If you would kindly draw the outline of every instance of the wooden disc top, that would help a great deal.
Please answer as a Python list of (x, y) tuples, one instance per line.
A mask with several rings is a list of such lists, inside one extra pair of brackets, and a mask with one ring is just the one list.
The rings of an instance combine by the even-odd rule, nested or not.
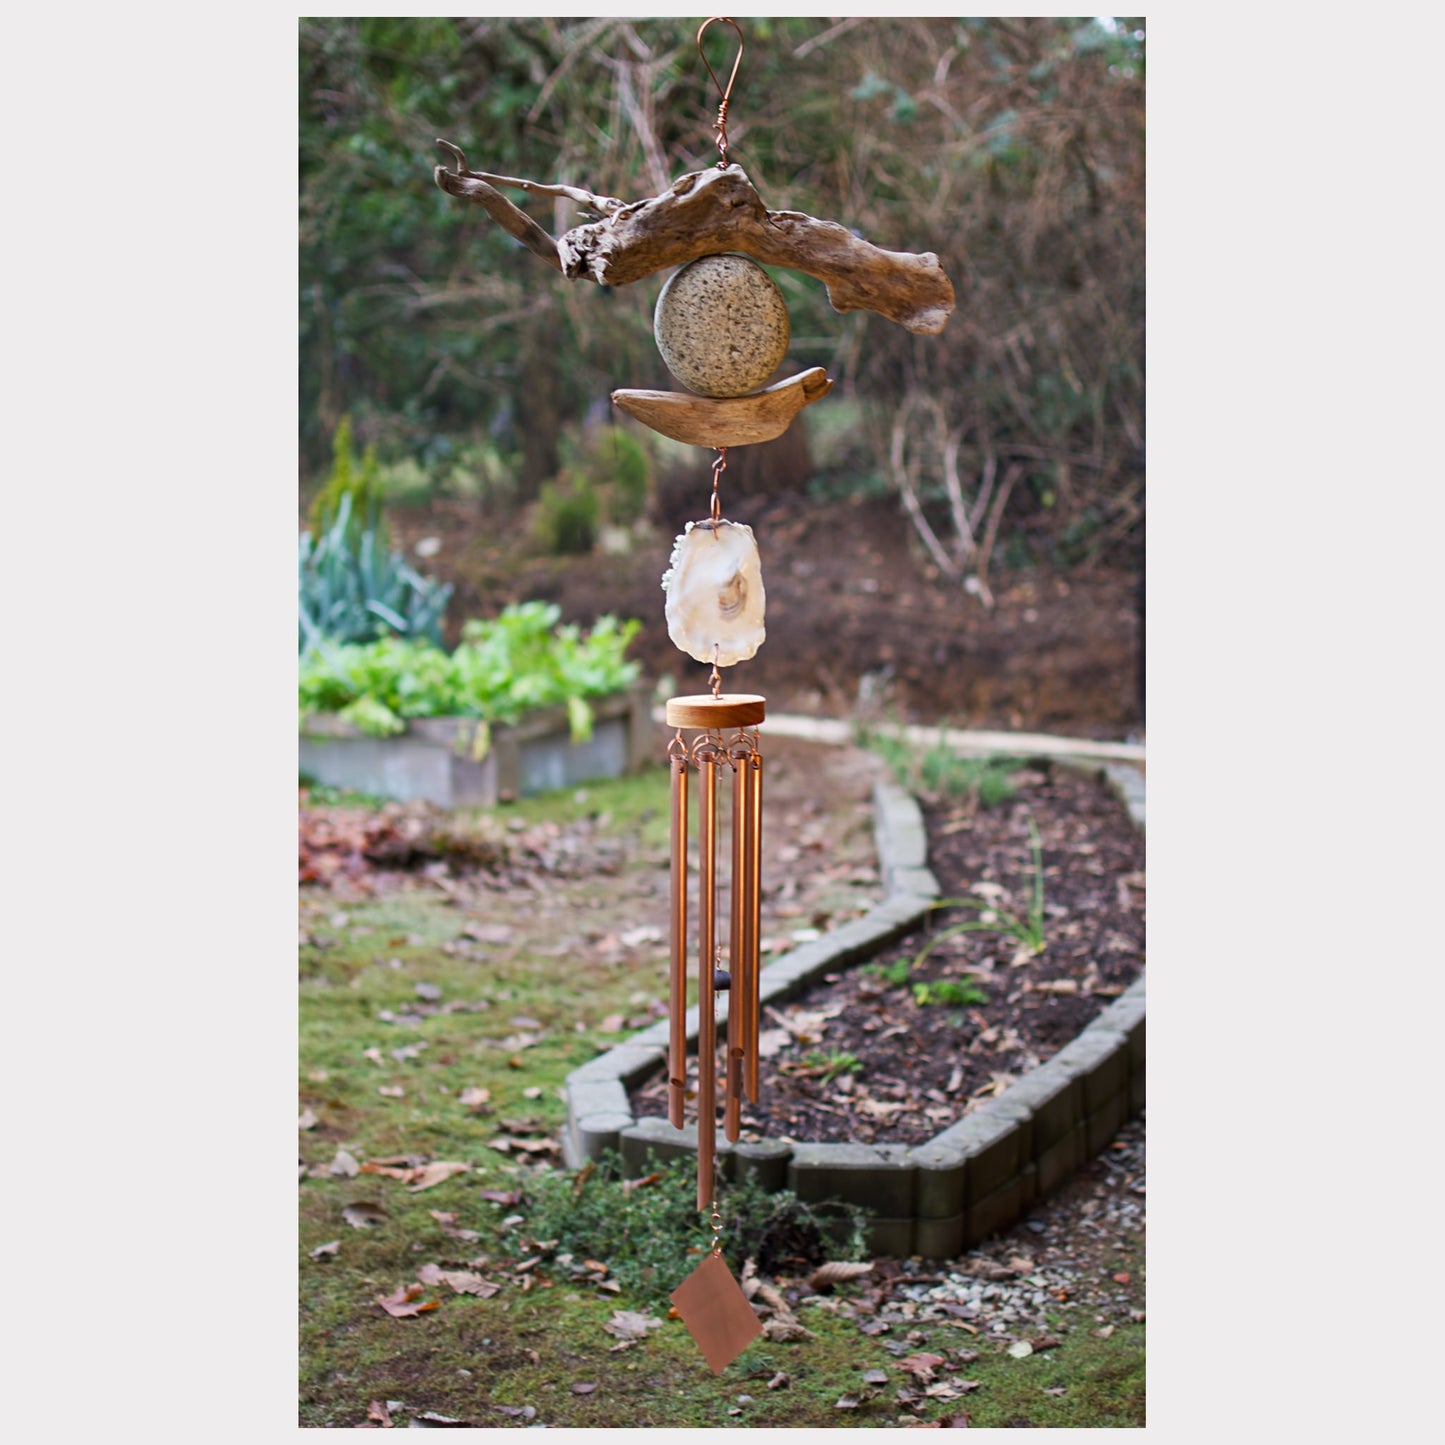
[(711, 729), (751, 726), (763, 722), (765, 715), (765, 697), (753, 694), (723, 694), (715, 699), (710, 693), (670, 698), (666, 705), (666, 722), (669, 727)]

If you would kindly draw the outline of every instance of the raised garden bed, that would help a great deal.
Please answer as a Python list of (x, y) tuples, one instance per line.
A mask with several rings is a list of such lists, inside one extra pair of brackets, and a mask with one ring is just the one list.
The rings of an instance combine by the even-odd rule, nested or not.
[(629, 773), (655, 760), (658, 732), (650, 717), (648, 689), (643, 685), (589, 701), (593, 717), (592, 736), (585, 742), (572, 742), (566, 707), (539, 708), (513, 724), (487, 723), (473, 717), (412, 718), (404, 734), (381, 738), (369, 736), (335, 714), (310, 714), (303, 720), (299, 741), (298, 772), (320, 784), (406, 801), (427, 800), (445, 807), (492, 807), (502, 800)]
[[(993, 1096), (960, 1101), (960, 1117), (922, 1142), (792, 1142), (775, 1137), (718, 1148), (724, 1171), (756, 1174), (769, 1188), (790, 1187), (809, 1201), (832, 1196), (863, 1204), (874, 1211), (873, 1246), (880, 1252), (950, 1257), (1013, 1222), (1096, 1153), (1144, 1102), (1144, 978), (1141, 970), (1132, 983), (1105, 984), (1097, 1015), (1069, 1042)], [(788, 954), (762, 972), (763, 1000), (777, 1007), (901, 937), (917, 932), (938, 892), (927, 862), (923, 817), (911, 797), (892, 785), (880, 785), (875, 796), (880, 865), (888, 885), (887, 898), (866, 916)], [(629, 1089), (640, 1088), (661, 1065), (667, 1025), (664, 1021), (576, 1071), (569, 1079), (569, 1117), (564, 1142), (571, 1163), (618, 1147), (630, 1172), (643, 1172), (656, 1160), (695, 1150), (695, 1125), (676, 1131), (663, 1118), (639, 1118)], [(1103, 769), (1139, 829), (1143, 830), (1143, 774), (1121, 764)], [(695, 1038), (696, 1009), (688, 1014), (689, 1038)]]

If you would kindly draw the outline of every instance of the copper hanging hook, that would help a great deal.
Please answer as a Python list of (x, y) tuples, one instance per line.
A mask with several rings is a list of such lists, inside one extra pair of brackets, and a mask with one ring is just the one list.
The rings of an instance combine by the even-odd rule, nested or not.
[[(700, 26), (696, 39), (698, 51), (720, 97), (718, 112), (714, 126), (720, 158), (718, 168), (726, 168), (728, 147), (726, 129), (727, 115), (731, 93), (738, 71), (744, 48), (743, 34), (736, 21), (729, 17), (710, 17)], [(726, 89), (721, 83), (707, 59), (703, 46), (703, 36), (709, 25), (720, 22), (732, 26), (738, 36), (738, 49)]]

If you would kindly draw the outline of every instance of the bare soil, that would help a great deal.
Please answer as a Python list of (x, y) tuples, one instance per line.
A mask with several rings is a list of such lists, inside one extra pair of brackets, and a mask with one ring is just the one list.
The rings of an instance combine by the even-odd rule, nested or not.
[[(1137, 976), (1144, 958), (1144, 840), (1104, 781), (1062, 766), (1039, 762), (1018, 770), (1014, 799), (989, 809), (972, 800), (931, 799), (925, 810), (930, 861), (945, 899), (971, 898), (985, 906), (937, 909), (930, 929), (911, 934), (870, 963), (833, 974), (785, 1009), (767, 1011), (760, 1040), (766, 1081), (757, 1104), (743, 1107), (743, 1137), (921, 1144), (1067, 1043)], [(1030, 918), (1036, 884), (1031, 822), (1040, 842), (1044, 948), (1038, 953), (1006, 929)], [(639, 1091), (633, 1102), (639, 1113), (666, 1117), (665, 1082), (658, 1078)], [(913, 962), (926, 945), (963, 921), (974, 926), (939, 941), (921, 962)], [(965, 988), (978, 999), (950, 1001)]]
[[(933, 568), (897, 501), (859, 498), (827, 504), (792, 493), (780, 498), (724, 496), (724, 514), (753, 527), (760, 547), (767, 598), (767, 641), (755, 658), (725, 673), (725, 687), (765, 694), (771, 710), (847, 717), (863, 695), (892, 707), (904, 720), (1054, 732), (1090, 738), (1119, 738), (1142, 731), (1142, 589), (1138, 574), (1117, 568), (993, 570), (993, 610)], [(558, 602), (566, 619), (589, 623), (604, 612), (640, 619), (644, 626), (632, 649), (651, 679), (671, 677), (679, 694), (703, 690), (708, 669), (679, 653), (667, 638), (660, 581), (677, 531), (706, 512), (706, 471), (692, 498), (635, 532), (627, 555), (530, 556), (525, 516), (487, 519), (472, 505), (440, 499), (423, 510), (395, 510), (392, 539), (410, 550), (423, 537), (437, 538), (441, 549), (424, 567), (456, 587), (449, 611), (454, 630), (468, 616), (493, 614), (510, 601), (536, 598)]]

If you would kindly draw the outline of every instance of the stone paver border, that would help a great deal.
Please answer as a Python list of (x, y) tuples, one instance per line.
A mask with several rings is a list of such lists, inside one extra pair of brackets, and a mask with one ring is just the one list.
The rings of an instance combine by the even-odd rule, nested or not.
[[(772, 1142), (731, 1145), (718, 1138), (718, 1165), (725, 1178), (754, 1177), (766, 1190), (789, 1188), (807, 1203), (832, 1198), (862, 1205), (873, 1213), (868, 1246), (877, 1254), (951, 1258), (1013, 1223), (1106, 1146), (1127, 1119), (1142, 1112), (1145, 1104), (1145, 981), (1144, 974), (1071, 1042), (1007, 1089), (920, 1146)], [(827, 972), (858, 961), (919, 926), (940, 893), (929, 866), (922, 812), (910, 794), (890, 782), (875, 785), (875, 836), (886, 897), (864, 916), (796, 948), (762, 970), (759, 987), (764, 1005), (796, 996)], [(663, 1019), (574, 1071), (566, 1079), (567, 1121), (562, 1134), (564, 1161), (572, 1169), (611, 1150), (620, 1152), (627, 1177), (637, 1177), (673, 1157), (696, 1153), (696, 1125), (675, 1129), (663, 1118), (633, 1118), (628, 1090), (664, 1066), (669, 1024)], [(1107, 778), (1142, 831), (1144, 824), (1144, 777), (1124, 762), (1098, 763), (1061, 759)], [(686, 1014), (687, 1041), (695, 1047), (699, 1015), (695, 1006)]]

